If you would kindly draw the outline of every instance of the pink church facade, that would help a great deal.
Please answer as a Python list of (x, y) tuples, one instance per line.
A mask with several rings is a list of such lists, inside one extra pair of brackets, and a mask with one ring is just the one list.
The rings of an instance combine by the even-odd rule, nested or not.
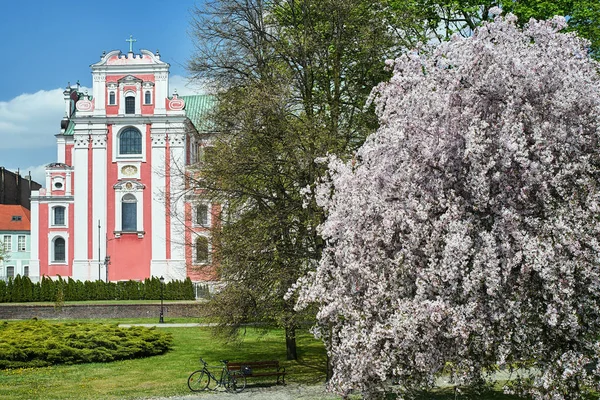
[(31, 194), (31, 276), (70, 277), (77, 280), (141, 280), (154, 276), (169, 280), (190, 278), (194, 281), (214, 281), (214, 274), (201, 267), (210, 266), (210, 228), (220, 210), (219, 206), (203, 203), (199, 197), (187, 194), (185, 186), (186, 165), (195, 162), (198, 147), (206, 145), (197, 141), (196, 126), (207, 96), (169, 96), (169, 64), (161, 61), (160, 55), (142, 49), (138, 55), (131, 51), (126, 55), (117, 50), (102, 55), (101, 60), (91, 66), (93, 81), (92, 93), (81, 93), (79, 87), (69, 87), (64, 91), (65, 113), (57, 139), (57, 162), (47, 166), (45, 188)]

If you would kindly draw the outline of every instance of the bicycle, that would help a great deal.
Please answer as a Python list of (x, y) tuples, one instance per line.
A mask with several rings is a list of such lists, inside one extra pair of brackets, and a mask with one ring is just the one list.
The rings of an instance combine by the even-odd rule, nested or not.
[(208, 369), (208, 365), (201, 357), (199, 361), (203, 364), (203, 368), (192, 372), (188, 378), (188, 386), (192, 392), (199, 392), (207, 389), (210, 390), (215, 390), (219, 387), (223, 387), (226, 391), (236, 393), (242, 392), (246, 386), (246, 377), (242, 374), (236, 372), (232, 373), (227, 369), (228, 360), (219, 360), (223, 364), (219, 378)]

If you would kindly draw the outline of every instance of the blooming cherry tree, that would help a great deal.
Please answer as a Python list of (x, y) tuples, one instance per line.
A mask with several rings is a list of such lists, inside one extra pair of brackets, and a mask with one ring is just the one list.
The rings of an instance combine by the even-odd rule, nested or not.
[(432, 388), (440, 374), (449, 374), (457, 385), (475, 385), (490, 379), (494, 370), (520, 368), (525, 378), (506, 389), (538, 399), (578, 399), (589, 388), (598, 390), (600, 338), (600, 98), (599, 64), (587, 57), (585, 40), (558, 32), (567, 25), (563, 17), (543, 22), (533, 20), (522, 30), (515, 25), (515, 16), (509, 15), (482, 26), (470, 37), (443, 43), (427, 56), (414, 52), (389, 62), (394, 77), (374, 90), (381, 128), (365, 142), (352, 161), (329, 160), (330, 180), (317, 188), (316, 195), (329, 216), (320, 229), (327, 244), (317, 270), (299, 283), (300, 305), (319, 303), (318, 323), (334, 367), (331, 389), (342, 394), (355, 389), (368, 393), (385, 382), (396, 382), (406, 391)]

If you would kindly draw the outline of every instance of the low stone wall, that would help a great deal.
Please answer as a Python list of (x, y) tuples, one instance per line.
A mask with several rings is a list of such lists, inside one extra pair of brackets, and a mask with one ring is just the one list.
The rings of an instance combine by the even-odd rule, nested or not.
[[(6, 304), (0, 305), (0, 319), (29, 319), (33, 318), (44, 319), (77, 319), (100, 318), (159, 318), (160, 310), (160, 303), (156, 304), (125, 304), (103, 305), (65, 305), (59, 308), (49, 305), (12, 305)], [(202, 315), (203, 304), (199, 302), (191, 303), (164, 303), (164, 317), (198, 317)]]

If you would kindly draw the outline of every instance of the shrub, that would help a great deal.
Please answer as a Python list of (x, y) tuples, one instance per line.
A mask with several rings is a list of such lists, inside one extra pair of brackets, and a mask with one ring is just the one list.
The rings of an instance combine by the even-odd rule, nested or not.
[(171, 348), (172, 338), (170, 334), (158, 331), (153, 328), (136, 327), (130, 328), (120, 328), (116, 325), (89, 323), (62, 323), (58, 324), (39, 320), (28, 320), (30, 321), (8, 322), (0, 323), (0, 369), (13, 368), (38, 367), (60, 364), (75, 364), (97, 362), (107, 362), (126, 359), (131, 359), (163, 354)]

